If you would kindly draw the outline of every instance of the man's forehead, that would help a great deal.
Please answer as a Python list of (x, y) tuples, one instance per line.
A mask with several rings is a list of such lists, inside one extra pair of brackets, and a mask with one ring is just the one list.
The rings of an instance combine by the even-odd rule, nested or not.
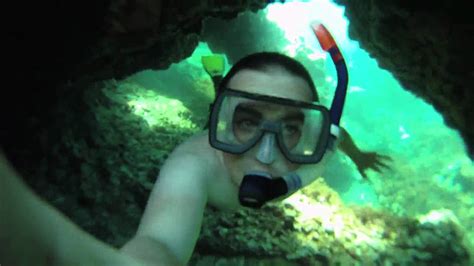
[(244, 112), (253, 113), (257, 113), (266, 117), (296, 117), (303, 114), (300, 108), (285, 106), (270, 103), (253, 101), (244, 101), (237, 105), (237, 113)]
[(300, 108), (296, 107), (267, 102), (263, 101), (251, 100), (240, 100), (242, 101), (238, 104), (238, 108), (239, 107), (247, 109), (261, 110), (259, 109), (268, 110), (285, 110), (291, 112), (301, 111), (300, 110)]
[(233, 89), (248, 92), (295, 100), (301, 101), (310, 102), (312, 98), (311, 89), (306, 81), (300, 77), (291, 74), (283, 70), (275, 70), (263, 71), (244, 69), (236, 74), (229, 82), (228, 86)]

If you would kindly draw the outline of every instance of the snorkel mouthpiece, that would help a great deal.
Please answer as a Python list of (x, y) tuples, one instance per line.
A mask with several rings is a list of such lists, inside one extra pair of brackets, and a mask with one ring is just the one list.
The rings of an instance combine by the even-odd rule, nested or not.
[(288, 192), (288, 188), (283, 178), (277, 178), (273, 179), (267, 174), (263, 172), (252, 172), (245, 175), (239, 189), (239, 200), (242, 205), (247, 207), (254, 208), (259, 208), (263, 206), (266, 202), (276, 198), (282, 195), (284, 195)]
[(266, 202), (291, 193), (299, 189), (302, 185), (301, 179), (296, 173), (291, 173), (283, 177), (272, 178), (271, 175), (265, 172), (257, 171), (253, 171), (245, 175), (239, 189), (239, 201), (243, 206), (257, 209), (263, 206)]

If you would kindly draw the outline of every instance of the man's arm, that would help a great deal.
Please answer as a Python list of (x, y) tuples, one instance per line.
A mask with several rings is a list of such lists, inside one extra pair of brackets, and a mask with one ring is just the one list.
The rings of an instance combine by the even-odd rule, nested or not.
[(161, 169), (159, 176), (149, 199), (139, 227), (135, 237), (122, 248), (123, 252), (143, 261), (165, 265), (183, 265), (187, 263), (191, 256), (200, 231), (204, 210), (207, 200), (207, 163), (200, 156), (189, 151), (185, 151), (178, 148), (170, 156)]
[(0, 150), (0, 265), (133, 265), (142, 265), (133, 259), (121, 253), (115, 249), (99, 241), (79, 228), (63, 215), (36, 195), (23, 183), (21, 179), (8, 163)]

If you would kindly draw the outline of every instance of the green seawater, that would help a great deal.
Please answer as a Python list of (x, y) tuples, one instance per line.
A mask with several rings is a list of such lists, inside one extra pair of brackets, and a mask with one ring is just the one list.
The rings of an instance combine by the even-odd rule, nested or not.
[[(348, 92), (341, 124), (351, 135), (360, 149), (379, 153), (392, 157), (388, 168), (379, 173), (371, 170), (367, 171), (368, 179), (363, 179), (352, 161), (344, 153), (338, 152), (324, 176), (325, 180), (338, 192), (346, 203), (372, 206), (400, 215), (416, 216), (438, 209), (449, 209), (455, 214), (466, 231), (470, 239), (474, 239), (474, 167), (467, 155), (464, 144), (457, 131), (446, 126), (441, 115), (431, 106), (405, 88), (388, 72), (380, 68), (375, 60), (354, 41), (349, 38), (347, 28), (350, 22), (343, 16), (344, 9), (327, 1), (307, 1), (298, 3), (275, 4), (257, 13), (248, 13), (230, 21), (212, 20), (207, 22), (207, 35), (213, 35), (213, 28), (222, 40), (221, 46), (233, 51), (233, 55), (238, 54), (241, 47), (246, 47), (242, 54), (260, 51), (266, 48), (280, 51), (299, 59), (311, 71), (323, 104), (329, 107), (337, 80), (334, 67), (330, 59), (320, 48), (308, 27), (309, 21), (316, 19), (321, 20), (333, 34), (347, 63), (349, 74)], [(189, 110), (196, 121), (205, 122), (209, 104), (213, 97), (212, 83), (202, 68), (200, 57), (215, 52), (225, 54), (221, 51), (211, 51), (210, 44), (203, 39), (190, 57), (161, 71), (149, 70), (134, 74), (126, 80), (169, 99), (180, 102), (180, 107)], [(269, 27), (283, 34), (267, 34)]]

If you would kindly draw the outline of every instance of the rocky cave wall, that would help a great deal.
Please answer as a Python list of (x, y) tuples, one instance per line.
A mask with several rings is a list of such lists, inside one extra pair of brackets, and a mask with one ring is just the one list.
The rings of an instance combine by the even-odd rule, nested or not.
[(378, 0), (360, 1), (336, 0), (335, 2), (346, 7), (345, 14), (350, 22), (349, 33), (351, 38), (360, 42), (362, 48), (369, 52), (372, 57), (376, 58), (380, 67), (389, 70), (402, 85), (406, 89), (433, 105), (436, 110), (442, 114), (447, 125), (459, 131), (466, 144), (470, 157), (474, 157), (474, 94), (472, 87), (474, 80), (474, 74), (472, 46), (474, 42), (474, 21), (467, 5), (469, 1), (439, 1), (427, 3), (418, 1), (382, 1)]
[[(61, 139), (66, 138), (64, 128), (71, 130), (98, 130), (86, 121), (95, 115), (87, 104), (76, 103), (79, 96), (83, 99), (83, 90), (94, 82), (113, 78), (119, 79), (144, 69), (162, 69), (189, 56), (200, 39), (201, 25), (204, 18), (212, 16), (231, 19), (244, 10), (256, 10), (265, 6), (265, 1), (254, 0), (236, 1), (225, 0), (213, 1), (200, 1), (105, 0), (101, 1), (69, 1), (67, 5), (52, 3), (33, 3), (9, 2), (5, 8), (10, 16), (5, 17), (6, 36), (4, 44), (6, 72), (2, 98), (2, 125), (0, 129), (1, 146), (17, 168), (29, 182), (43, 188), (61, 186), (60, 174), (52, 170), (55, 166), (71, 163), (57, 160), (65, 150), (55, 150), (57, 157), (49, 158), (48, 172), (52, 179), (36, 182), (34, 168), (38, 168), (51, 154), (49, 150)], [(360, 41), (362, 47), (378, 60), (380, 66), (388, 70), (408, 89), (432, 104), (444, 116), (447, 123), (461, 133), (471, 154), (474, 150), (473, 103), (473, 93), (470, 88), (474, 78), (471, 47), (474, 41), (473, 23), (462, 1), (440, 1), (427, 6), (414, 3), (409, 4), (398, 1), (336, 1), (346, 7), (346, 14), (350, 21), (350, 33), (353, 39)], [(138, 195), (123, 196), (123, 191), (130, 189), (130, 184), (125, 183), (112, 192), (124, 200), (120, 204), (143, 206), (146, 199), (147, 185), (137, 186)], [(63, 206), (75, 206), (79, 208), (94, 205), (90, 200), (103, 199), (106, 207), (114, 204), (109, 195), (91, 195), (80, 200), (77, 205), (67, 203)], [(92, 147), (95, 142), (86, 139), (86, 143), (73, 143), (62, 148)], [(139, 207), (128, 210), (130, 217), (139, 216)], [(73, 191), (78, 183), (72, 175), (69, 187)], [(102, 150), (92, 155), (103, 154), (104, 158), (110, 157), (108, 151)], [(78, 172), (87, 171), (77, 162), (74, 166)], [(69, 106), (68, 112), (58, 112), (60, 106)], [(105, 213), (100, 207), (89, 214)], [(90, 189), (101, 184), (89, 183)], [(100, 99), (100, 95), (92, 94), (93, 99)], [(54, 198), (46, 192), (42, 193), (47, 198)], [(158, 155), (157, 161), (162, 160), (165, 155)], [(85, 224), (90, 217), (83, 214)], [(132, 221), (128, 228), (135, 228)], [(105, 161), (104, 170), (109, 162)], [(128, 136), (121, 136), (125, 141)]]
[[(201, 22), (207, 17), (231, 18), (246, 10), (255, 11), (264, 7), (267, 2), (259, 0), (231, 1), (225, 0), (213, 1), (98, 0), (100, 1), (69, 1), (67, 5), (54, 2), (42, 3), (38, 2), (24, 3), (12, 1), (7, 3), (5, 9), (9, 13), (5, 16), (6, 36), (4, 43), (6, 74), (5, 88), (3, 98), (5, 102), (1, 105), (2, 123), (0, 130), (1, 146), (18, 169), (28, 168), (44, 156), (43, 149), (54, 144), (39, 136), (42, 131), (50, 132), (54, 139), (58, 126), (55, 110), (59, 104), (81, 96), (84, 89), (95, 82), (110, 79), (121, 79), (129, 75), (145, 69), (163, 69), (191, 55), (198, 42), (201, 29)], [(76, 106), (74, 111), (79, 113), (84, 111), (81, 106)]]
[(5, 45), (6, 85), (1, 104), (2, 124), (0, 131), (1, 147), (15, 167), (34, 190), (85, 230), (104, 241), (114, 245), (120, 245), (134, 233), (152, 185), (159, 171), (159, 167), (171, 149), (190, 134), (170, 124), (151, 131), (144, 121), (125, 108), (127, 102), (123, 91), (110, 96), (103, 93), (103, 87), (116, 89), (117, 85), (113, 79), (120, 79), (144, 69), (163, 69), (191, 55), (199, 40), (202, 20), (207, 17), (231, 18), (246, 10), (256, 10), (264, 7), (266, 2), (253, 0), (245, 1), (106, 1), (72, 1), (67, 4), (53, 3), (32, 3), (26, 6), (22, 3), (8, 2), (5, 10), (9, 10)]
[[(267, 1), (256, 0), (236, 1), (203, 1), (103, 0), (99, 1), (70, 1), (67, 6), (55, 3), (29, 3), (26, 7), (20, 2), (10, 1), (5, 8), (9, 14), (5, 16), (6, 34), (5, 48), (6, 84), (14, 85), (4, 89), (7, 103), (3, 104), (3, 125), (0, 132), (3, 147), (14, 157), (23, 157), (34, 152), (37, 142), (32, 135), (38, 125), (47, 121), (49, 108), (61, 100), (59, 96), (84, 87), (94, 81), (114, 78), (119, 79), (143, 69), (162, 69), (189, 56), (200, 39), (202, 20), (207, 17), (231, 18), (245, 10), (257, 10), (264, 7)], [(417, 2), (383, 1), (353, 1), (337, 0), (336, 3), (346, 6), (346, 15), (350, 21), (350, 35), (378, 61), (379, 65), (394, 74), (404, 87), (433, 105), (444, 117), (447, 124), (460, 132), (471, 155), (474, 151), (474, 122), (473, 92), (470, 88), (474, 81), (473, 54), (470, 50), (474, 41), (474, 24), (467, 8), (467, 1), (438, 1), (425, 6)]]

